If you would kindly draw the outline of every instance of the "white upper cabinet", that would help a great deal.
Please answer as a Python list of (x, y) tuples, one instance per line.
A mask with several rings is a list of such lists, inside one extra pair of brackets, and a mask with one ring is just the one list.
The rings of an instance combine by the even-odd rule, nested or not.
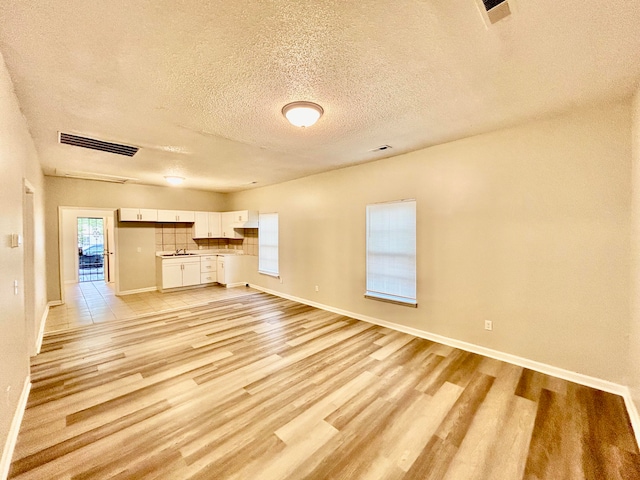
[(258, 228), (258, 212), (256, 211), (243, 210), (243, 211), (224, 212), (221, 217), (222, 237), (225, 238), (244, 238), (243, 228)]
[(190, 223), (195, 221), (195, 212), (191, 211), (162, 210), (158, 210), (158, 217), (157, 221), (162, 222), (185, 222)]
[(158, 211), (154, 209), (123, 208), (119, 208), (119, 215), (120, 221), (137, 221), (154, 222), (158, 221)]
[(241, 210), (243, 211), (226, 212), (231, 215), (230, 218), (235, 228), (258, 228), (258, 222), (259, 214), (257, 211)]
[(199, 238), (214, 238), (221, 237), (221, 214), (218, 212), (194, 212), (194, 224), (192, 228), (192, 238), (196, 239)]
[(239, 212), (223, 212), (221, 215), (221, 222), (222, 238), (244, 238), (244, 234), (233, 226), (239, 223), (238, 217), (240, 219)]

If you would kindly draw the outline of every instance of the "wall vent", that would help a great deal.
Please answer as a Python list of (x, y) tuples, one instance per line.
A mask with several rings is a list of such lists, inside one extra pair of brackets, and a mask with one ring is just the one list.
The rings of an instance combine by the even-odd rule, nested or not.
[(511, 9), (508, 0), (482, 0), (490, 22), (492, 24), (494, 24), (508, 16), (511, 15)]
[(59, 143), (107, 152), (131, 157), (136, 154), (139, 149), (138, 147), (123, 145), (76, 135), (59, 132)]

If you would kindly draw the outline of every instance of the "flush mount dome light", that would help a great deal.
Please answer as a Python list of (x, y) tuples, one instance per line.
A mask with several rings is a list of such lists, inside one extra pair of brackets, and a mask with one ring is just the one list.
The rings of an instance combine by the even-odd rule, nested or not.
[(183, 183), (184, 179), (183, 177), (173, 176), (164, 176), (165, 180), (170, 184), (176, 186), (174, 185), (179, 185)]
[(300, 127), (309, 127), (316, 123), (323, 113), (322, 107), (316, 103), (304, 101), (297, 101), (285, 105), (282, 109), (283, 114), (292, 125)]

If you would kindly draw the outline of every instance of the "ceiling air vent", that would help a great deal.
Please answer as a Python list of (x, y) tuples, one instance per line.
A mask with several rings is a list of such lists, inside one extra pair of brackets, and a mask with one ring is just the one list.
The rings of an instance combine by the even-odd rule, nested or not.
[(59, 143), (86, 148), (132, 157), (140, 149), (137, 147), (130, 146), (107, 142), (95, 139), (60, 132), (59, 137)]
[(56, 169), (54, 175), (59, 176), (76, 179), (100, 181), (104, 182), (124, 184), (124, 183), (137, 181), (136, 178), (96, 173), (87, 172), (71, 171), (61, 171)]
[(368, 151), (373, 152), (383, 151), (393, 148), (389, 145), (385, 145), (387, 144), (376, 147)]
[(487, 12), (488, 18), (491, 24), (494, 24), (511, 14), (511, 9), (507, 0), (483, 0), (484, 6)]

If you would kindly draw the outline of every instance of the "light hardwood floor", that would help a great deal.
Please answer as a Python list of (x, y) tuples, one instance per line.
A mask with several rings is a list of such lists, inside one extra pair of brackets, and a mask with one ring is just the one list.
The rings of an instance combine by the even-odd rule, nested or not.
[(204, 305), (129, 319), (118, 319), (46, 333), (42, 353), (32, 360), (32, 387), (9, 478), (30, 479), (362, 479), (530, 480), (543, 479), (640, 479), (640, 457), (624, 404), (620, 397), (401, 333), (244, 288), (233, 291), (234, 298), (221, 298)]

